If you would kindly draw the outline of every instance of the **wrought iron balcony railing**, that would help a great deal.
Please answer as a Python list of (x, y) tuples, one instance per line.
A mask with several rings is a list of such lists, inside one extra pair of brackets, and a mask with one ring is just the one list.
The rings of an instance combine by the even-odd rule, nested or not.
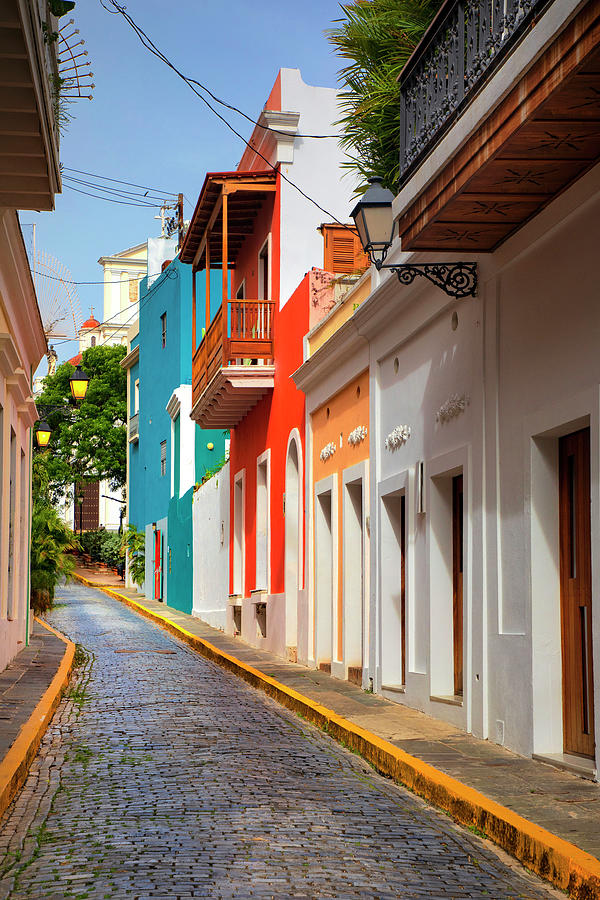
[(534, 15), (538, 15), (548, 4), (548, 0), (446, 0), (400, 76), (401, 112), (400, 157), (400, 178), (403, 183), (414, 167), (439, 139), (460, 111), (465, 107), (509, 50), (523, 37)]

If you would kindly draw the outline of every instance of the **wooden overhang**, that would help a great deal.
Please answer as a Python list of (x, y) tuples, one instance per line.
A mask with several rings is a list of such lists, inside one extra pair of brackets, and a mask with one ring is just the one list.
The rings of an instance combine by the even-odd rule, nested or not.
[(467, 140), (420, 195), (405, 208), (397, 221), (403, 250), (442, 250), (491, 252), (600, 160), (600, 0), (591, 0), (573, 19), (483, 123)]
[[(182, 262), (193, 265), (194, 270), (206, 269), (206, 252), (208, 247), (209, 266), (213, 268), (223, 268), (224, 246), (226, 247), (228, 269), (235, 268), (237, 258), (245, 238), (253, 232), (255, 220), (267, 196), (276, 190), (277, 171), (272, 169), (264, 171), (249, 171), (208, 173), (203, 186), (181, 249), (180, 258)], [(224, 220), (226, 224), (224, 242)]]
[[(0, 5), (0, 207), (34, 210), (53, 210), (55, 193), (61, 190), (59, 162), (59, 136), (51, 94), (51, 80), (58, 77), (55, 46), (44, 42), (37, 0), (1, 0)], [(48, 13), (51, 30), (58, 30), (57, 20)]]
[(207, 387), (193, 403), (191, 418), (203, 428), (234, 428), (274, 385), (274, 365), (248, 366), (238, 366), (232, 365), (221, 367)]

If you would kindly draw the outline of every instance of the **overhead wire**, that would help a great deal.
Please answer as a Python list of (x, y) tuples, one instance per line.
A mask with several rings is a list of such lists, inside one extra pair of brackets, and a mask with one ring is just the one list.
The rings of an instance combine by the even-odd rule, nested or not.
[(112, 182), (126, 185), (132, 187), (137, 187), (145, 190), (152, 191), (161, 196), (168, 194), (173, 196), (177, 196), (179, 192), (173, 192), (126, 181), (81, 170), (66, 166), (62, 166), (63, 171), (74, 172), (78, 174), (101, 179)]
[[(138, 307), (127, 320), (123, 323), (104, 341), (96, 346), (104, 346), (114, 335), (118, 333), (138, 316), (140, 311), (145, 305), (153, 294), (163, 282), (152, 284), (141, 300), (138, 300)], [(168, 269), (164, 272), (158, 273), (158, 276), (143, 276), (146, 277), (158, 277), (166, 272), (166, 280), (177, 279), (179, 275), (176, 269), (169, 271)], [(123, 310), (119, 311), (99, 324), (100, 327), (104, 326), (122, 314)], [(71, 338), (53, 342), (53, 346), (57, 346), (77, 340), (77, 338)], [(126, 282), (113, 282), (115, 284), (124, 283)]]
[[(31, 273), (42, 276), (43, 277), (62, 282), (65, 284), (70, 284), (78, 286), (99, 285), (107, 284), (107, 282), (103, 280), (95, 281), (81, 281), (69, 280), (30, 268)], [(118, 282), (109, 282), (113, 284), (124, 284), (140, 280), (138, 277), (128, 278)], [(159, 273), (145, 274), (141, 277), (155, 278), (162, 274), (162, 272), (157, 272)]]
[(126, 198), (131, 197), (132, 200), (139, 198), (142, 202), (145, 198), (149, 202), (153, 199), (162, 200), (164, 204), (166, 201), (164, 196), (152, 194), (148, 191), (143, 195), (138, 192), (130, 191), (123, 189), (109, 187), (86, 179), (81, 179), (71, 176), (63, 174), (63, 180), (90, 187), (96, 190), (100, 190), (105, 192), (110, 193), (122, 198)]
[(156, 209), (161, 207), (162, 204), (142, 203), (124, 200), (119, 200), (115, 198), (107, 197), (103, 197), (102, 195), (96, 194), (77, 188), (69, 184), (64, 185), (70, 190), (92, 197), (96, 199), (101, 199), (116, 204), (136, 207)]
[[(143, 30), (116, 0), (107, 0), (115, 9), (115, 14), (120, 14), (128, 23), (144, 47), (171, 69), (184, 81), (193, 92), (213, 113), (223, 124), (272, 169), (278, 171), (281, 178), (297, 191), (301, 195), (323, 213), (338, 224), (353, 233), (355, 232), (350, 226), (342, 222), (334, 215), (322, 206), (287, 176), (283, 172), (278, 166), (273, 164), (257, 149), (251, 146), (241, 133), (234, 128), (225, 117), (221, 115), (203, 95), (194, 86), (194, 80), (187, 77), (161, 52)], [(99, 0), (103, 8), (107, 9), (103, 0)]]
[[(283, 136), (289, 137), (289, 133), (261, 123), (233, 104), (221, 99), (204, 84), (196, 79), (186, 76), (182, 76), (187, 81), (197, 86), (206, 93), (217, 103), (227, 109), (240, 115), (250, 123), (266, 132), (269, 132)], [(339, 139), (340, 134), (307, 134), (299, 133), (294, 136), (306, 139)], [(100, 3), (105, 10), (113, 15), (124, 14), (125, 7), (120, 8), (117, 3), (113, 3), (116, 8), (114, 11), (107, 8), (105, 4), (100, 0)], [(148, 37), (147, 40), (152, 43)], [(141, 28), (139, 30), (144, 33)], [(112, 3), (113, 0), (108, 1)]]

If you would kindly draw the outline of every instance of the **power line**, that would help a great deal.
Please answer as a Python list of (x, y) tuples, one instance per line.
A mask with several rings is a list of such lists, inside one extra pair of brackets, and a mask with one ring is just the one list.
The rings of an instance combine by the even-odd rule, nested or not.
[[(264, 125), (247, 114), (242, 110), (234, 105), (226, 101), (221, 99), (216, 95), (205, 85), (196, 79), (186, 76), (182, 76), (189, 83), (194, 84), (206, 93), (218, 104), (240, 115), (250, 123), (266, 132), (270, 132), (279, 135), (289, 137), (289, 133)], [(307, 139), (340, 139), (340, 134), (303, 134), (297, 133), (296, 137)], [(109, 0), (115, 7), (115, 11), (108, 9), (102, 1), (100, 0), (101, 4), (106, 11), (114, 15), (120, 14), (127, 18), (131, 18), (124, 14), (125, 7), (119, 7), (113, 0)], [(146, 38), (151, 46), (159, 53), (160, 53), (155, 46), (140, 27), (139, 31)], [(175, 67), (171, 66), (176, 71)]]
[[(31, 267), (30, 271), (35, 275), (39, 275), (43, 277), (69, 284), (80, 286), (114, 284), (124, 284), (141, 280), (136, 277), (119, 281), (108, 282), (104, 281), (81, 281), (69, 280), (43, 272), (35, 270)], [(155, 278), (162, 274), (162, 272), (150, 274), (143, 274), (141, 277)]]
[[(127, 22), (138, 37), (143, 46), (177, 74), (188, 86), (194, 93), (224, 124), (235, 135), (273, 170), (279, 172), (280, 177), (312, 204), (327, 216), (341, 226), (354, 233), (353, 229), (345, 223), (341, 222), (337, 217), (323, 207), (287, 176), (283, 172), (278, 166), (273, 164), (259, 151), (253, 147), (249, 143), (209, 102), (194, 86), (194, 80), (186, 77), (156, 46), (148, 36), (119, 3), (115, 0), (107, 0)], [(104, 3), (100, 0), (102, 7), (107, 9)], [(202, 86), (202, 90), (207, 90)]]
[(110, 193), (122, 198), (135, 200), (136, 198), (142, 200), (147, 199), (149, 201), (153, 199), (162, 200), (165, 202), (164, 195), (158, 195), (152, 194), (148, 191), (143, 194), (138, 192), (130, 191), (120, 188), (113, 188), (89, 180), (77, 178), (67, 175), (63, 175), (63, 179), (78, 184), (93, 188), (93, 189)]
[(177, 192), (173, 192), (149, 187), (148, 186), (130, 182), (81, 170), (65, 166), (61, 166), (64, 171), (74, 172), (78, 174), (101, 179), (112, 182), (126, 185), (132, 187), (137, 187), (146, 190), (155, 192), (161, 196), (167, 194), (177, 196)]
[(114, 198), (104, 197), (103, 196), (79, 189), (69, 184), (64, 185), (71, 190), (97, 199), (101, 199), (115, 204), (132, 206), (136, 207), (156, 209), (160, 207), (163, 204), (141, 203), (131, 201), (119, 200)]
[[(139, 312), (154, 293), (164, 282), (160, 281), (149, 288), (142, 300), (138, 300), (138, 309), (134, 311), (130, 317), (110, 336), (101, 344), (95, 346), (102, 346), (116, 334), (129, 324), (137, 316), (139, 316)], [(179, 278), (179, 274), (176, 269), (171, 270), (166, 270), (166, 280)], [(120, 310), (109, 318), (98, 324), (100, 327), (107, 324), (122, 314), (123, 310)], [(53, 346), (59, 346), (66, 343), (70, 343), (78, 337), (53, 342)]]

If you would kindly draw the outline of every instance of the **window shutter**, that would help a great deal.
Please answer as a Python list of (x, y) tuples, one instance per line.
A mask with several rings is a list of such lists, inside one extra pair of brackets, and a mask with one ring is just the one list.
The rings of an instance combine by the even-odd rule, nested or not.
[(166, 475), (166, 466), (167, 444), (166, 440), (160, 443), (160, 460), (161, 476)]
[(322, 225), (322, 231), (324, 238), (324, 269), (335, 274), (349, 274), (364, 270), (368, 265), (368, 260), (363, 252), (358, 236), (354, 231), (335, 224)]

